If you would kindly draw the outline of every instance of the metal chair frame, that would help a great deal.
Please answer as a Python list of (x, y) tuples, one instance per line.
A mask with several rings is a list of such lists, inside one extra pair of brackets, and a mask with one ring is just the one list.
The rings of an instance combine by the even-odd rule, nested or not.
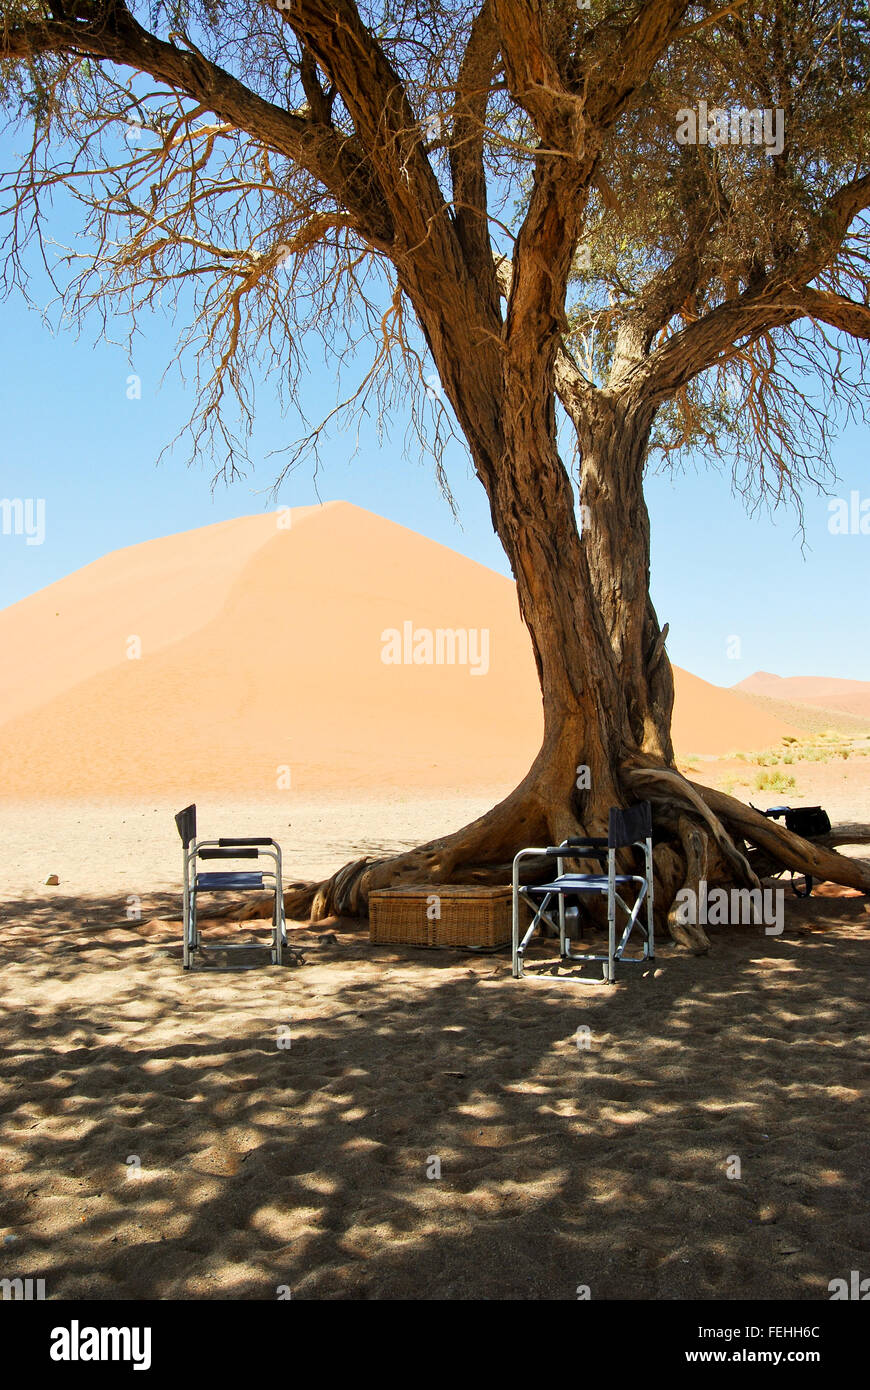
[[(545, 923), (559, 936), (561, 961), (596, 962), (603, 964), (602, 982), (612, 983), (615, 979), (617, 962), (642, 963), (655, 958), (654, 919), (654, 891), (650, 803), (641, 803), (627, 812), (611, 809), (608, 837), (571, 838), (557, 846), (525, 848), (514, 857), (512, 875), (512, 972), (515, 979), (525, 978), (523, 966), (526, 950), (536, 930)], [(566, 898), (585, 892), (599, 893), (608, 900), (608, 946), (606, 954), (573, 951), (567, 928)], [(534, 856), (556, 859), (557, 877), (552, 883), (522, 885), (518, 880), (521, 861)], [(617, 850), (636, 846), (644, 852), (644, 874), (618, 874), (616, 867)], [(596, 860), (601, 864), (607, 862), (607, 874), (564, 873), (565, 859)], [(644, 936), (641, 956), (624, 955), (635, 925)], [(519, 909), (521, 900), (528, 904), (533, 913), (532, 922), (520, 940)], [(630, 907), (617, 888), (630, 882), (638, 885), (637, 898)], [(616, 906), (626, 914), (627, 924), (617, 943)], [(558, 897), (558, 926), (549, 913), (553, 897)], [(596, 982), (579, 976), (569, 976), (564, 979), (583, 983)], [(639, 917), (644, 901), (647, 907), (646, 924)], [(633, 826), (648, 832), (635, 839)]]
[[(279, 844), (269, 837), (196, 839), (196, 807), (191, 805), (175, 817), (183, 845), (183, 967), (187, 970), (195, 968), (194, 959), (198, 953), (212, 948), (221, 951), (257, 949), (260, 943), (210, 942), (204, 947), (198, 924), (198, 895), (203, 892), (271, 892), (274, 898), (270, 952), (271, 964), (282, 965), (282, 949), (287, 943), (283, 903), (282, 856)], [(275, 866), (254, 872), (237, 871), (205, 873), (197, 872), (197, 860), (240, 860), (269, 858)], [(219, 969), (254, 969), (258, 966), (215, 967)]]

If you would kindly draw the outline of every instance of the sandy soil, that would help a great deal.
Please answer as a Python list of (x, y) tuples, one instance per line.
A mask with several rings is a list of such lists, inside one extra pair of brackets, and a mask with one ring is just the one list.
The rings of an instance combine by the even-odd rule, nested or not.
[[(365, 924), (339, 921), (291, 927), (304, 963), (183, 974), (180, 959), (180, 846), (171, 816), (195, 796), (201, 834), (273, 835), (285, 849), (285, 880), (325, 876), (350, 859), (405, 848), (473, 820), (517, 783), (539, 745), (541, 699), (510, 581), (373, 514), (340, 504), (225, 523), (114, 553), (0, 613), (0, 732), (7, 753), (0, 795), (4, 890), (0, 913), (0, 1277), (45, 1277), (49, 1298), (304, 1298), (574, 1298), (581, 1284), (596, 1298), (822, 1298), (831, 1279), (870, 1267), (866, 1149), (868, 903), (825, 884), (807, 903), (789, 896), (785, 935), (719, 929), (709, 958), (690, 959), (663, 945), (654, 966), (635, 968), (612, 989), (557, 979), (550, 947), (537, 949), (527, 982), (512, 982), (508, 957), (370, 947)], [(862, 735), (854, 716), (800, 707), (790, 684), (769, 695), (723, 690), (676, 670), (675, 746), (698, 757), (692, 775), (762, 804), (822, 802), (836, 821), (870, 821), (869, 743), (835, 760), (770, 768), (798, 784), (787, 792), (753, 788), (759, 765), (733, 757), (824, 726)], [(383, 632), (487, 632), (487, 667), (383, 661)], [(257, 941), (258, 927), (225, 920), (205, 934)]]
[[(826, 808), (833, 823), (870, 824), (870, 745), (865, 739), (859, 748), (852, 750), (848, 759), (841, 759), (836, 753), (827, 761), (814, 762), (798, 760), (792, 764), (779, 764), (768, 767), (732, 759), (697, 759), (694, 765), (697, 770), (687, 774), (697, 781), (728, 790), (738, 798), (763, 809), (770, 806), (789, 804), (796, 806), (818, 804)], [(795, 785), (784, 790), (758, 788), (755, 784), (758, 775), (781, 775), (794, 779)]]
[[(870, 1266), (866, 1151), (867, 1095), (868, 913), (860, 896), (787, 897), (786, 933), (776, 939), (751, 928), (716, 931), (713, 953), (700, 961), (663, 946), (653, 967), (636, 968), (612, 988), (556, 980), (546, 946), (534, 952), (533, 979), (513, 983), (507, 957), (369, 947), (365, 926), (341, 920), (292, 930), (305, 964), (190, 975), (181, 972), (177, 840), (168, 805), (1, 808), (0, 831), (18, 889), (3, 903), (0, 958), (4, 988), (0, 1071), (1, 1275), (45, 1277), (49, 1298), (275, 1298), (283, 1286), (296, 1298), (574, 1298), (581, 1283), (597, 1298), (825, 1298), (830, 1279)], [(201, 829), (276, 833), (287, 847), (288, 873), (324, 873), (354, 853), (397, 847), (484, 809), (468, 800), (343, 800), (202, 808)], [(855, 780), (831, 816), (854, 818)], [(140, 898), (141, 921), (127, 919), (130, 895)], [(57, 889), (37, 886), (50, 871), (61, 878)], [(589, 1028), (589, 1049), (577, 1047), (577, 1030)], [(834, 776), (827, 764), (812, 766), (812, 776)], [(223, 922), (220, 935), (250, 930)]]
[[(0, 841), (3, 845), (5, 891), (15, 897), (36, 895), (41, 900), (64, 896), (136, 895), (142, 897), (159, 890), (177, 890), (181, 880), (181, 843), (173, 820), (181, 801), (155, 800), (141, 804), (114, 801), (13, 803), (0, 799)], [(209, 796), (198, 803), (199, 836), (272, 836), (283, 846), (285, 879), (325, 877), (352, 859), (412, 847), (431, 837), (460, 827), (489, 809), (509, 789), (505, 785), (469, 798), (386, 793), (373, 797), (324, 796), (311, 801), (289, 790), (282, 798), (251, 802)], [(60, 879), (57, 888), (43, 886), (51, 874)]]
[[(3, 846), (3, 877), (6, 895), (49, 901), (69, 896), (132, 895), (142, 897), (159, 890), (176, 890), (180, 881), (180, 843), (173, 819), (182, 802), (158, 797), (146, 802), (96, 800), (77, 802), (27, 800), (21, 803), (0, 799), (0, 842)], [(416, 794), (385, 790), (374, 796), (337, 794), (308, 798), (291, 791), (255, 802), (213, 795), (199, 801), (198, 826), (200, 835), (272, 835), (284, 848), (285, 880), (325, 877), (353, 858), (397, 851), (458, 828), (482, 814), (512, 789), (504, 782), (473, 795)], [(760, 807), (784, 803), (825, 805), (833, 822), (870, 823), (870, 750), (848, 758), (765, 768), (732, 759), (699, 758), (682, 767), (695, 781), (732, 788), (733, 794)], [(793, 776), (797, 786), (787, 792), (754, 789), (754, 778), (765, 771)], [(44, 886), (50, 874), (59, 877), (58, 887)]]

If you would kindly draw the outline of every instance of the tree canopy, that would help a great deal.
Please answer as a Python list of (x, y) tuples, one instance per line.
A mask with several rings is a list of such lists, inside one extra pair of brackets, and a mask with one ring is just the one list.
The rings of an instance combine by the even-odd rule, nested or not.
[[(653, 442), (670, 454), (697, 447), (734, 460), (746, 488), (760, 485), (776, 494), (823, 466), (834, 396), (850, 409), (866, 401), (863, 359), (843, 362), (841, 337), (868, 340), (868, 15), (866, 3), (675, 4), (558, 0), (547, 3), (334, 3), (125, 4), (120, 0), (3, 0), (3, 95), (12, 122), (31, 131), (28, 157), (7, 176), (6, 284), (25, 278), (25, 245), (45, 227), (47, 197), (62, 184), (81, 205), (83, 235), (53, 270), (71, 315), (136, 313), (158, 298), (168, 311), (185, 294), (181, 348), (199, 357), (195, 442), (225, 445), (221, 460), (235, 467), (252, 414), (254, 384), (267, 375), (304, 410), (307, 344), (318, 333), (330, 357), (352, 364), (346, 399), (384, 407), (411, 390), (416, 420), (448, 426), (430, 381), (433, 326), (421, 319), (418, 295), (455, 297), (457, 283), (473, 281), (480, 332), (558, 335), (557, 390), (572, 419), (588, 410), (590, 390), (642, 393), (659, 411)], [(516, 250), (536, 242), (546, 201), (564, 203), (547, 323), (532, 264), (510, 290)], [(778, 142), (740, 117), (754, 111), (779, 121)], [(696, 115), (695, 144), (679, 141), (687, 110)], [(561, 198), (546, 186), (557, 174)]]

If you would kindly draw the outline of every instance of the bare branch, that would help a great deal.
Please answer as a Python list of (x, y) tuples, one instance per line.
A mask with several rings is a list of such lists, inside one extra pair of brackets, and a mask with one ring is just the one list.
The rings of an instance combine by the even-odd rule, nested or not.
[(95, 20), (83, 22), (73, 20), (23, 21), (6, 28), (0, 41), (0, 58), (26, 60), (38, 54), (69, 53), (138, 69), (198, 102), (235, 127), (245, 131), (268, 148), (294, 160), (313, 175), (351, 212), (362, 235), (382, 250), (388, 248), (394, 234), (386, 204), (358, 145), (316, 121), (287, 111), (263, 98), (197, 51), (186, 51), (143, 30), (125, 7), (115, 4), (96, 10)]
[[(809, 283), (834, 259), (854, 217), (870, 205), (870, 175), (853, 179), (827, 199), (815, 219), (807, 245), (797, 251), (789, 248), (767, 272), (756, 269), (747, 289), (670, 335), (652, 354), (628, 373), (623, 381), (627, 390), (642, 393), (654, 401), (669, 397), (699, 373), (726, 359), (763, 333), (812, 314), (810, 305), (821, 303)], [(838, 309), (843, 323), (847, 301)]]
[(841, 295), (826, 291), (809, 288), (801, 294), (801, 303), (804, 313), (815, 320), (825, 323), (855, 338), (870, 341), (870, 305), (857, 303)]
[(487, 188), (484, 162), (486, 112), (492, 86), (494, 69), (498, 54), (498, 37), (493, 20), (491, 0), (485, 0), (473, 23), (459, 69), (453, 111), (453, 126), (450, 144), (450, 161), (457, 232), (463, 246), (469, 269), (485, 283), (489, 282), (491, 294), (495, 297), (497, 292), (493, 279), (491, 248), (487, 219)]

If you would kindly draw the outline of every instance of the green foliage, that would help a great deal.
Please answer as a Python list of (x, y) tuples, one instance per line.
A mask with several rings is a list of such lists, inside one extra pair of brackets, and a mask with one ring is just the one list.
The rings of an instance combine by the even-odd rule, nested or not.
[(796, 787), (795, 777), (780, 773), (762, 772), (755, 777), (753, 785), (756, 790), (763, 790), (781, 792), (788, 792)]

